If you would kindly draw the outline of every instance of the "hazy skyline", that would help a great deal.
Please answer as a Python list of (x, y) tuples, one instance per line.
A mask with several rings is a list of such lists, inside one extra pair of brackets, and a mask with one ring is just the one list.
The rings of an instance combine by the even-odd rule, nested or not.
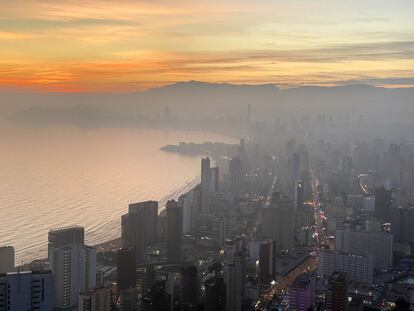
[(385, 1), (381, 0), (349, 1), (296, 0), (292, 1), (217, 1), (102, 1), (46, 1), (22, 0), (13, 2), (5, 1), (0, 3), (0, 88), (66, 92), (129, 92), (167, 84), (178, 81), (197, 80), (212, 82), (247, 83), (275, 83), (281, 86), (318, 85), (333, 85), (347, 83), (369, 83), (374, 85), (390, 87), (414, 85), (414, 19), (414, 3), (410, 1)]

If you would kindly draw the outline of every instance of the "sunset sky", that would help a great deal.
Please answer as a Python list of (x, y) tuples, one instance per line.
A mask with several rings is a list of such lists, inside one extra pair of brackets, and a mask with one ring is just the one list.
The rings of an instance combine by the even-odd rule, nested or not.
[(414, 85), (414, 1), (410, 0), (221, 0), (150, 0), (146, 1), (38, 0), (0, 0), (0, 88), (63, 92), (129, 92), (181, 81), (194, 80), (236, 83), (274, 83), (283, 87), (306, 85), (331, 85), (351, 83), (367, 83), (390, 87)]

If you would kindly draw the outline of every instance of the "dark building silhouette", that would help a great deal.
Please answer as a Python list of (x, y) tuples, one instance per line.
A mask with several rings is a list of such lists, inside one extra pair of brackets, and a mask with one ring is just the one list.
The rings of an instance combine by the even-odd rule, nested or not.
[(244, 275), (245, 277), (244, 268), (244, 264), (245, 264), (240, 256), (234, 256), (234, 259), (230, 263), (226, 265), (225, 269), (226, 293), (226, 310), (231, 311), (241, 310), (242, 302), (244, 291)]
[(226, 311), (226, 286), (223, 278), (219, 277), (214, 277), (204, 283), (205, 289), (205, 311)]
[(326, 309), (332, 311), (348, 311), (348, 285), (346, 275), (343, 273), (334, 272), (330, 277), (328, 281), (328, 287), (325, 300), (326, 304)]
[(392, 192), (393, 191), (385, 189), (386, 188), (382, 186), (383, 187), (376, 188), (375, 191), (375, 211), (374, 213), (375, 217), (384, 221), (389, 222), (391, 218), (392, 196)]
[(217, 167), (214, 167), (210, 168), (210, 190), (214, 192), (218, 192), (219, 190), (219, 167), (215, 166)]
[(183, 220), (183, 216), (182, 209), (175, 200), (171, 200), (166, 203), (167, 219), (167, 258), (168, 262), (178, 262), (181, 260), (182, 250), (182, 237), (183, 233), (182, 230), (183, 226), (182, 224)]
[(399, 207), (392, 209), (391, 222), (391, 227), (395, 242), (403, 243), (414, 244), (414, 207)]
[(301, 158), (299, 153), (294, 153), (291, 159), (290, 158), (290, 163), (289, 168), (290, 166), (290, 172), (291, 182), (293, 185), (295, 181), (301, 177)]
[(182, 277), (181, 288), (181, 305), (185, 306), (188, 309), (194, 308), (198, 305), (199, 301), (199, 284), (197, 266), (186, 266), (188, 267), (183, 267), (181, 273)]
[(229, 162), (229, 171), (230, 181), (231, 191), (234, 193), (239, 193), (241, 189), (242, 181), (242, 163), (240, 157), (233, 157)]
[(295, 184), (294, 195), (294, 208), (298, 210), (302, 209), (303, 208), (304, 200), (304, 195), (305, 197), (304, 190), (304, 184), (302, 180), (296, 180)]
[(134, 288), (136, 285), (136, 253), (134, 247), (126, 247), (120, 248), (117, 252), (117, 290), (119, 295), (120, 291), (126, 290), (130, 288)]
[(156, 282), (152, 287), (150, 292), (148, 296), (143, 299), (142, 304), (142, 310), (147, 311), (171, 311), (171, 296), (167, 293), (166, 288), (166, 280), (161, 280)]
[(207, 156), (207, 158), (203, 158), (201, 162), (201, 213), (208, 213), (209, 211), (209, 192), (211, 185), (210, 186), (211, 175), (210, 160)]
[(144, 251), (146, 247), (155, 243), (157, 239), (158, 221), (158, 202), (154, 201), (147, 201), (145, 202), (130, 204), (128, 213), (123, 215), (121, 219), (122, 233), (122, 242), (123, 246), (134, 246), (136, 253), (136, 258), (138, 264), (144, 261)]
[(277, 251), (276, 242), (272, 240), (265, 241), (260, 243), (259, 254), (259, 279), (260, 283), (264, 284), (274, 279), (276, 271), (276, 259)]
[(277, 241), (277, 251), (288, 250), (292, 248), (294, 244), (295, 217), (294, 204), (295, 203), (284, 197), (278, 192), (273, 192), (271, 199), (271, 203), (269, 208), (261, 208), (262, 220), (260, 231), (260, 235), (264, 238), (272, 239)]

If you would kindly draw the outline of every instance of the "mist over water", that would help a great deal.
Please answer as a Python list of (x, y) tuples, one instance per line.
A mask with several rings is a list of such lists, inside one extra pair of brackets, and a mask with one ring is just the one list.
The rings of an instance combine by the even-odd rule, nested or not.
[(118, 237), (120, 233), (120, 216), (126, 212), (129, 203), (145, 200), (159, 200), (161, 206), (169, 197), (174, 197), (191, 188), (199, 181), (200, 157), (188, 157), (161, 151), (160, 147), (167, 144), (175, 144), (181, 141), (192, 142), (217, 141), (235, 143), (233, 139), (220, 135), (200, 132), (105, 128), (84, 130), (73, 127), (50, 127), (46, 128), (6, 127), (1, 127), (0, 158), (0, 245), (9, 244), (16, 248), (16, 264), (38, 258), (46, 258), (47, 240), (47, 233), (50, 228), (78, 224), (86, 228), (86, 242), (92, 245)]

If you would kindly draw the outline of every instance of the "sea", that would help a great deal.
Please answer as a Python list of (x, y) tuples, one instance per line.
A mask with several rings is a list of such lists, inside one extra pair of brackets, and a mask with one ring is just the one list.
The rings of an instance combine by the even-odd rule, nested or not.
[(175, 198), (193, 188), (199, 181), (201, 156), (187, 156), (161, 151), (160, 147), (169, 144), (176, 144), (181, 141), (198, 143), (212, 141), (235, 143), (235, 139), (217, 134), (193, 131), (117, 128), (91, 128), (85, 129), (69, 126), (25, 127), (25, 126), (10, 125), (0, 127), (0, 245), (13, 245), (16, 252), (16, 265), (47, 257), (47, 235), (49, 229), (73, 225), (85, 226), (87, 245), (94, 245), (120, 237), (120, 216), (127, 212), (129, 203), (150, 200), (158, 200), (161, 208), (168, 199)]

